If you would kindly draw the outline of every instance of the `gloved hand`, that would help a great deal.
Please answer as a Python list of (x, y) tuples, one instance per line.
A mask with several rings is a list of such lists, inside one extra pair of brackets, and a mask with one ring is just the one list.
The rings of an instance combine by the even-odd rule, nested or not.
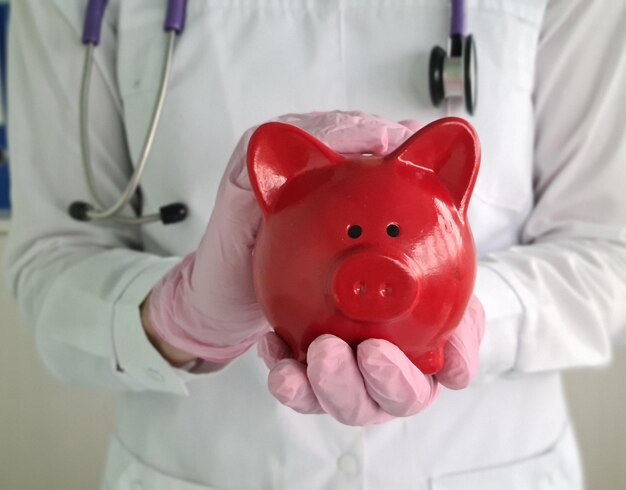
[(343, 340), (331, 335), (322, 335), (310, 344), (307, 354), (307, 365), (290, 358), (290, 349), (274, 332), (267, 333), (259, 343), (258, 351), (270, 370), (268, 382), (270, 392), (283, 404), (301, 413), (327, 413), (343, 424), (358, 426), (382, 423), (396, 417), (410, 416), (427, 408), (439, 394), (442, 385), (451, 389), (461, 389), (467, 387), (479, 369), (479, 348), (484, 332), (484, 312), (478, 299), (473, 297), (463, 318), (444, 348), (444, 368), (434, 376), (424, 376), (393, 343), (378, 339), (369, 339), (358, 345), (356, 353)]
[[(163, 277), (150, 294), (147, 308), (151, 332), (168, 344), (198, 358), (215, 363), (226, 363), (242, 354), (270, 329), (255, 298), (252, 270), (252, 251), (261, 218), (261, 213), (251, 188), (247, 172), (246, 160), (247, 144), (256, 127), (244, 134), (236, 147), (221, 181), (212, 215), (199, 247)], [(356, 112), (319, 112), (299, 115), (293, 114), (280, 117), (277, 121), (292, 124), (306, 131), (339, 153), (363, 153), (386, 154), (397, 147), (420, 127), (417, 122), (395, 123), (385, 119)]]

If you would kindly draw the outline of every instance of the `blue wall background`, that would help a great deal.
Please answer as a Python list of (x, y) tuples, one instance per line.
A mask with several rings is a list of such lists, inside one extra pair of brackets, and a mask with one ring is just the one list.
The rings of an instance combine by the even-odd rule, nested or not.
[(10, 184), (7, 147), (6, 128), (6, 117), (7, 113), (6, 94), (6, 57), (7, 33), (9, 14), (9, 6), (6, 4), (0, 4), (0, 81), (2, 89), (0, 96), (0, 101), (2, 105), (1, 112), (3, 116), (0, 127), (0, 152), (2, 156), (0, 160), (0, 210), (10, 208), (9, 188)]

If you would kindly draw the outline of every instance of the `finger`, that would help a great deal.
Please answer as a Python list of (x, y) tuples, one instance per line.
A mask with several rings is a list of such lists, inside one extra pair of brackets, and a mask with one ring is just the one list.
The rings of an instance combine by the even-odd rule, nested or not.
[(347, 154), (356, 153), (372, 153), (378, 155), (383, 155), (394, 149), (413, 133), (404, 126), (391, 120), (357, 111), (333, 111), (331, 112), (319, 112), (307, 114), (289, 114), (279, 118), (280, 121), (294, 125), (307, 132), (327, 145), (335, 152)]
[(292, 357), (291, 349), (289, 347), (276, 333), (272, 331), (264, 335), (259, 341), (257, 345), (258, 356), (262, 358), (266, 365), (271, 371), (279, 361)]
[[(252, 133), (252, 129), (244, 134), (233, 153), (220, 184), (211, 216), (200, 245), (196, 253), (196, 263), (201, 264), (202, 274), (194, 274), (194, 290), (203, 291), (207, 301), (215, 302), (211, 307), (227, 306), (234, 297), (238, 305), (249, 304), (251, 309), (250, 318), (258, 318), (259, 314), (252, 282), (252, 253), (261, 219), (261, 212), (251, 187), (247, 171), (246, 160), (247, 143)], [(237, 316), (247, 316), (247, 311), (239, 311)], [(219, 277), (219, 282), (213, 279)]]
[(341, 153), (371, 153), (375, 155), (383, 155), (388, 153), (397, 147), (409, 137), (411, 133), (406, 127), (390, 121), (370, 117), (362, 119), (355, 124), (348, 125), (343, 127), (334, 127), (321, 139), (335, 151)]
[(436, 376), (437, 380), (446, 387), (452, 389), (462, 389), (468, 386), (479, 370), (479, 356), (480, 344), (484, 334), (485, 318), (482, 306), (476, 298), (472, 298), (464, 316), (459, 325), (444, 347), (444, 367)]
[(415, 120), (404, 120), (399, 122), (399, 124), (403, 125), (413, 133), (417, 132), (424, 125), (420, 122)]
[(339, 153), (350, 154), (370, 153), (375, 154), (384, 154), (388, 147), (388, 133), (386, 128), (370, 123), (362, 123), (360, 124), (350, 125), (342, 127), (334, 127), (320, 138), (323, 142), (335, 151)]
[(247, 238), (249, 244), (253, 243), (256, 233), (256, 227), (252, 226), (254, 233), (250, 234), (251, 225), (258, 225), (261, 216), (261, 212), (253, 192), (247, 169), (247, 149), (249, 141), (258, 127), (254, 127), (244, 133), (235, 147), (222, 177), (216, 198), (215, 209), (219, 209), (219, 214), (213, 211), (212, 218), (223, 218), (216, 223), (224, 225), (240, 224), (244, 226), (244, 230), (232, 230), (235, 234), (239, 233)]
[(324, 413), (312, 389), (307, 377), (305, 365), (292, 359), (283, 359), (275, 364), (271, 370), (268, 377), (268, 389), (277, 400), (296, 411), (305, 414)]
[(332, 335), (324, 335), (317, 338), (309, 347), (307, 354), (308, 367), (307, 372), (312, 388), (322, 408), (329, 414), (339, 421), (347, 425), (359, 426), (380, 422), (389, 418), (371, 398), (367, 392), (353, 352), (350, 346), (342, 340)]
[(404, 126), (398, 125), (399, 126), (388, 127), (387, 130), (388, 135), (387, 138), (387, 147), (383, 155), (391, 152), (398, 148), (401, 144), (405, 142), (412, 134), (410, 130)]
[(398, 347), (391, 343), (380, 339), (368, 339), (359, 345), (357, 351), (358, 364), (363, 376), (367, 390), (370, 395), (384, 411), (395, 416), (407, 416), (415, 414), (423, 410), (430, 405), (439, 392), (438, 382), (431, 376), (425, 376), (406, 356)]

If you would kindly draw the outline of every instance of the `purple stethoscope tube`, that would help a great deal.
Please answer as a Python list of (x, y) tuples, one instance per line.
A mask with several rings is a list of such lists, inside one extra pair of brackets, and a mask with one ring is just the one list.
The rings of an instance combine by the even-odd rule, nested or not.
[(450, 29), (450, 36), (465, 36), (465, 0), (452, 0), (451, 22)]
[(89, 44), (98, 45), (100, 40), (101, 27), (103, 18), (107, 3), (107, 0), (90, 0), (88, 4), (85, 16), (82, 40), (83, 45)]
[[(82, 40), (83, 44), (89, 44), (98, 45), (100, 41), (100, 37), (102, 22), (108, 0), (89, 0), (85, 16)], [(184, 29), (186, 13), (187, 0), (168, 0), (167, 11), (164, 26), (165, 32), (174, 32), (180, 35)]]
[(187, 0), (169, 0), (168, 3), (167, 13), (164, 25), (164, 30), (168, 32), (173, 31), (180, 35), (184, 29), (186, 13)]

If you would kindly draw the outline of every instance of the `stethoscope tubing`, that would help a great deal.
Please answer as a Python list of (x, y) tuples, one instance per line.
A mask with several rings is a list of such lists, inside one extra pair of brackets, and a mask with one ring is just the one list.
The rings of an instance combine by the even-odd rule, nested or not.
[(136, 218), (127, 218), (119, 216), (121, 210), (129, 204), (136, 192), (146, 167), (161, 117), (169, 83), (174, 49), (177, 33), (174, 29), (167, 33), (168, 37), (166, 48), (164, 67), (162, 71), (157, 100), (151, 118), (148, 132), (144, 143), (139, 161), (122, 195), (115, 204), (107, 209), (96, 190), (91, 163), (90, 143), (88, 127), (89, 99), (89, 92), (93, 58), (94, 44), (87, 44), (81, 87), (80, 118), (81, 151), (85, 178), (90, 195), (100, 209), (91, 209), (86, 212), (88, 218), (97, 220), (112, 219), (119, 223), (126, 224), (144, 224), (161, 220), (159, 213)]
[(465, 36), (465, 0), (451, 0), (451, 8), (450, 31), (450, 36)]

